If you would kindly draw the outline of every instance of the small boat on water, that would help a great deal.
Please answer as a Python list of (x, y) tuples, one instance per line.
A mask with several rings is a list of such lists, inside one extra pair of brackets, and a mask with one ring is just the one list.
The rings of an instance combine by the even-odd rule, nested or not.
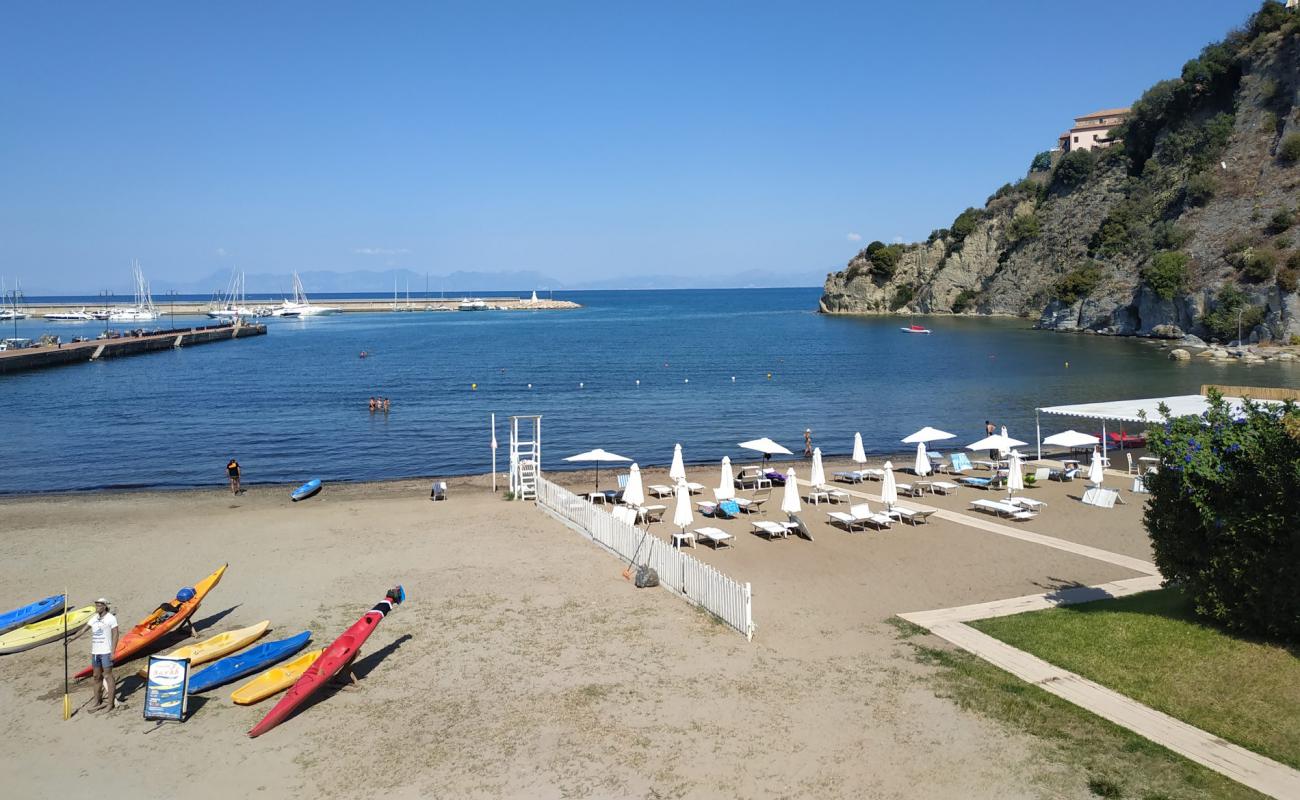
[(285, 299), (282, 304), (271, 311), (271, 316), (280, 317), (302, 317), (332, 315), (340, 313), (342, 309), (335, 307), (314, 305), (308, 300), (298, 274), (293, 272), (293, 300)]
[(900, 328), (901, 331), (917, 334), (932, 334), (931, 330), (915, 324)]
[(483, 300), (479, 298), (462, 298), (458, 306), (458, 310), (463, 311), (482, 311), (489, 310), (489, 305)]
[(95, 316), (83, 308), (77, 311), (58, 312), (42, 315), (46, 321), (59, 322), (78, 322), (95, 321)]

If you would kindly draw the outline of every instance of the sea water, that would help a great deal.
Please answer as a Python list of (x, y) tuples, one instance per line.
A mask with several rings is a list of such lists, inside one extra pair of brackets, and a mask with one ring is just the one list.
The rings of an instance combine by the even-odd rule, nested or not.
[[(489, 472), (491, 465), (489, 416), (497, 414), (498, 467), (507, 468), (509, 414), (542, 415), (543, 469), (577, 468), (561, 458), (597, 446), (647, 464), (667, 464), (678, 441), (688, 462), (714, 465), (725, 454), (738, 464), (755, 460), (736, 444), (766, 435), (801, 454), (805, 428), (827, 456), (849, 454), (855, 430), (873, 455), (908, 451), (898, 440), (928, 424), (957, 435), (936, 448), (945, 452), (983, 437), (985, 419), (1032, 443), (1036, 406), (1195, 393), (1203, 383), (1300, 387), (1300, 367), (1169, 361), (1166, 352), (1148, 341), (1035, 331), (1030, 320), (920, 317), (933, 335), (906, 334), (907, 317), (829, 317), (815, 313), (819, 288), (740, 290), (557, 292), (584, 307), (568, 311), (360, 313), (296, 320), (267, 320), (269, 335), (0, 377), (4, 493), (118, 487), (221, 485), (227, 459), (238, 458), (249, 483), (356, 480)], [(95, 335), (104, 323), (62, 326), (31, 319), (20, 323), (19, 334)], [(1096, 422), (1044, 416), (1043, 435), (1069, 428), (1097, 432)], [(390, 398), (390, 412), (370, 413), (370, 396)], [(201, 323), (199, 318), (178, 318), (176, 325)], [(694, 478), (713, 478), (703, 467)]]

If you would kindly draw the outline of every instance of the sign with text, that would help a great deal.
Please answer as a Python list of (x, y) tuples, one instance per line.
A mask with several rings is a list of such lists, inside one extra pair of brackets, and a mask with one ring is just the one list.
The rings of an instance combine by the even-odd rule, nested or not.
[(187, 708), (188, 683), (190, 662), (188, 658), (172, 658), (164, 656), (150, 656), (148, 667), (143, 715), (145, 719), (184, 722)]

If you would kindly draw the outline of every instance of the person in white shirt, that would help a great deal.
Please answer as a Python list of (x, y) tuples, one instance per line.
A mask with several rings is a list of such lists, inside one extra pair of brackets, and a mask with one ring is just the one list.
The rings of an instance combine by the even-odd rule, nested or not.
[(94, 683), (94, 706), (89, 710), (96, 711), (104, 707), (104, 688), (107, 683), (108, 693), (107, 707), (110, 712), (115, 708), (116, 687), (112, 670), (114, 653), (117, 647), (119, 638), (119, 627), (116, 618), (109, 610), (109, 600), (101, 597), (95, 603), (95, 613), (88, 624), (91, 634), (91, 651), (92, 679)]

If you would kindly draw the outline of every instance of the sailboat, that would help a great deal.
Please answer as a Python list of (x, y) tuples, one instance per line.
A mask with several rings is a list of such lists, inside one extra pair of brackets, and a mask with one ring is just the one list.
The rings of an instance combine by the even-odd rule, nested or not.
[(153, 303), (148, 284), (144, 277), (138, 261), (132, 260), (133, 277), (135, 284), (135, 304), (131, 308), (114, 308), (108, 317), (109, 321), (118, 322), (140, 322), (157, 320), (159, 315)]
[(341, 309), (337, 307), (311, 305), (306, 295), (297, 271), (292, 273), (293, 287), (293, 300), (284, 300), (281, 306), (272, 311), (272, 316), (281, 317), (300, 317), (330, 315), (340, 313)]
[(261, 316), (260, 309), (247, 306), (245, 295), (245, 279), (243, 271), (233, 271), (224, 298), (206, 311), (207, 316), (216, 319), (232, 319), (238, 317), (254, 317)]
[(4, 290), (3, 279), (0, 279), (0, 299), (8, 302), (8, 307), (0, 307), (0, 321), (12, 321), (24, 319), (29, 316), (26, 309), (21, 308), (18, 304), (22, 294), (16, 281), (15, 288), (11, 293)]

